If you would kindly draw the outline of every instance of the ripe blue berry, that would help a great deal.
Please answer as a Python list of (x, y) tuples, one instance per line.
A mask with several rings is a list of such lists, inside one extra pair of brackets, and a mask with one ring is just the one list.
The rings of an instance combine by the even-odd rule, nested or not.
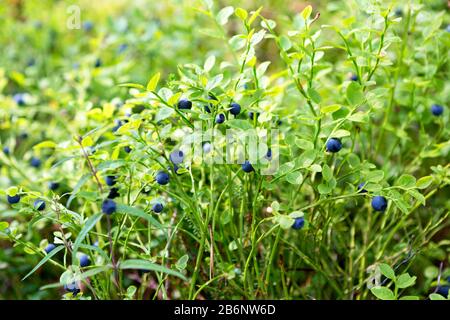
[(363, 188), (364, 187), (366, 183), (364, 182), (363, 182), (359, 184), (357, 188), (360, 193), (368, 193), (366, 192), (368, 191)]
[(34, 204), (34, 208), (39, 211), (43, 211), (45, 209), (46, 205), (45, 201), (41, 199), (36, 199), (38, 200), (35, 200)]
[(375, 196), (372, 200), (371, 204), (374, 210), (376, 211), (380, 211), (382, 212), (386, 210), (387, 206), (387, 201), (385, 197), (381, 196)]
[(124, 150), (126, 153), (130, 153), (132, 149), (130, 148), (132, 147), (126, 146), (125, 145)]
[[(249, 112), (248, 113), (248, 117), (252, 120), (254, 119), (255, 115), (255, 113), (251, 111)], [(258, 111), (256, 114), (256, 118), (258, 118), (260, 114)]]
[(336, 153), (337, 152), (341, 150), (342, 146), (342, 144), (340, 140), (336, 138), (331, 138), (327, 141), (326, 146), (326, 148), (328, 152)]
[(266, 159), (270, 161), (271, 159), (272, 161), (272, 152), (271, 148), (269, 148), (265, 156)]
[(179, 100), (178, 104), (178, 108), (181, 109), (185, 109), (183, 110), (190, 109), (192, 108), (192, 102), (186, 99), (183, 99)]
[(435, 104), (434, 103), (431, 107), (431, 111), (434, 116), (438, 116), (442, 115), (444, 110), (443, 107), (443, 106)]
[(116, 204), (113, 200), (107, 199), (103, 201), (102, 206), (102, 212), (105, 214), (110, 215), (115, 212), (116, 212)]
[(184, 153), (180, 150), (174, 150), (169, 156), (170, 159), (173, 164), (179, 164), (183, 162), (184, 157)]
[(32, 167), (39, 168), (41, 165), (41, 161), (40, 159), (33, 156), (30, 160), (30, 164)]
[(157, 183), (161, 185), (165, 185), (169, 183), (169, 177), (168, 173), (167, 173), (163, 171), (159, 171), (156, 175), (155, 179)]
[(10, 148), (8, 146), (4, 146), (6, 147), (3, 147), (3, 152), (6, 154), (4, 155), (9, 155), (10, 153)]
[(15, 204), (19, 202), (20, 200), (20, 195), (17, 195), (17, 194), (13, 196), (7, 196), (7, 200), (9, 204)]
[(48, 184), (48, 188), (51, 190), (55, 190), (59, 188), (59, 183), (57, 182), (49, 182)]
[(241, 106), (237, 103), (234, 102), (230, 104), (230, 113), (236, 116), (237, 115), (241, 112)]
[(51, 252), (52, 250), (56, 248), (55, 244), (51, 243), (49, 244), (48, 244), (44, 250), (47, 254)]
[(89, 32), (90, 31), (93, 29), (94, 25), (92, 21), (87, 21), (83, 22), (83, 26), (82, 24), (84, 30)]
[(25, 101), (25, 95), (22, 93), (18, 93), (13, 96), (13, 100), (15, 101), (17, 105), (22, 106), (24, 106), (26, 102)]
[(80, 267), (86, 267), (90, 265), (90, 260), (88, 256), (86, 254), (82, 254), (79, 259), (80, 265)]
[(448, 24), (446, 28), (446, 32), (450, 33), (450, 24)]
[(358, 81), (358, 76), (355, 74), (353, 74), (350, 76), (350, 80), (353, 81)]
[(34, 58), (29, 58), (27, 62), (27, 67), (30, 67), (35, 65), (36, 61)]
[(120, 120), (115, 120), (115, 125), (112, 129), (112, 132), (116, 132), (123, 124), (124, 123)]
[(100, 58), (97, 58), (94, 65), (95, 68), (99, 68), (102, 64), (102, 62)]
[(247, 173), (249, 173), (255, 170), (254, 169), (253, 167), (247, 159), (242, 165), (242, 170)]
[(303, 217), (298, 217), (297, 219), (296, 217), (292, 226), (293, 229), (298, 230), (302, 228), (303, 228), (303, 227), (305, 223), (305, 221)]
[(403, 16), (403, 10), (400, 8), (396, 8), (394, 12), (395, 16), (399, 17)]
[(218, 114), (216, 117), (215, 122), (218, 124), (220, 124), (224, 122), (225, 120), (225, 115), (223, 114)]
[(128, 45), (126, 44), (121, 44), (118, 48), (118, 52), (119, 54), (124, 52), (128, 47)]
[(436, 293), (437, 293), (445, 297), (446, 298), (447, 298), (449, 294), (450, 288), (449, 286), (439, 286), (437, 289)]
[(72, 283), (64, 285), (64, 291), (65, 289), (68, 293), (69, 292), (73, 293), (73, 296), (76, 296), (80, 291), (80, 289), (77, 283), (76, 282), (72, 282)]
[(211, 113), (211, 110), (209, 106), (207, 105), (204, 106), (204, 111), (208, 113)]
[(164, 207), (163, 206), (161, 203), (155, 203), (154, 205), (153, 203), (152, 209), (155, 213), (159, 213), (162, 212)]
[(118, 191), (118, 188), (112, 187), (107, 197), (109, 199), (113, 199), (121, 195), (119, 193)]
[(112, 186), (116, 184), (116, 176), (115, 176), (110, 175), (106, 177), (105, 181), (108, 186)]

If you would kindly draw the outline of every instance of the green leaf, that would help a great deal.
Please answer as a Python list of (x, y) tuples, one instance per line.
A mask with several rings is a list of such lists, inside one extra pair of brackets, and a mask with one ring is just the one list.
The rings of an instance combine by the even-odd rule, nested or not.
[(227, 126), (231, 128), (235, 128), (245, 130), (253, 129), (253, 127), (250, 123), (249, 121), (237, 119), (232, 119), (226, 122)]
[(433, 181), (433, 177), (431, 176), (425, 176), (416, 181), (416, 187), (419, 189), (425, 189), (429, 187)]
[(175, 267), (180, 271), (186, 269), (188, 260), (189, 260), (189, 256), (186, 254), (185, 254), (177, 261)]
[(117, 85), (120, 87), (124, 87), (140, 89), (144, 89), (144, 86), (140, 84), (132, 83), (125, 83)]
[(151, 216), (151, 214), (147, 213), (142, 210), (138, 208), (132, 207), (122, 204), (117, 204), (116, 211), (118, 213), (128, 214), (134, 216), (142, 218), (146, 220), (151, 224), (157, 228), (163, 230), (165, 227), (159, 223), (156, 219)]
[(373, 295), (374, 294), (378, 299), (385, 300), (395, 300), (394, 294), (393, 293), (389, 288), (377, 286), (370, 289)]
[(13, 187), (9, 187), (6, 191), (6, 194), (11, 197), (16, 195), (19, 191), (19, 188), (15, 186), (11, 186)]
[(339, 138), (346, 137), (351, 135), (349, 131), (342, 129), (338, 129), (340, 130), (336, 130), (333, 134), (334, 139), (335, 138)]
[(76, 196), (81, 187), (88, 181), (92, 174), (88, 173), (84, 175), (83, 175), (77, 183), (73, 189), (71, 195), (68, 200), (66, 204), (66, 207), (70, 207), (70, 205), (72, 201)]
[(296, 138), (295, 140), (295, 144), (301, 149), (305, 150), (314, 149), (314, 145), (313, 142), (309, 141), (310, 140)]
[(29, 272), (26, 276), (22, 278), (22, 281), (29, 277), (31, 275), (40, 267), (46, 262), (50, 259), (57, 253), (65, 248), (64, 246), (57, 246), (57, 247), (50, 252), (51, 253), (46, 254), (44, 258)]
[(332, 113), (337, 111), (342, 108), (341, 107), (341, 106), (337, 104), (332, 104), (334, 105), (330, 105), (322, 107), (321, 106), (320, 112), (324, 114), (328, 113)]
[(316, 158), (317, 154), (316, 150), (312, 149), (304, 151), (298, 158), (297, 161), (299, 167), (304, 168), (311, 166)]
[(253, 12), (248, 21), (248, 25), (251, 25), (259, 15), (263, 7), (259, 7), (256, 11)]
[(118, 267), (120, 268), (118, 269), (132, 269), (147, 270), (164, 273), (178, 277), (184, 280), (187, 280), (184, 275), (179, 272), (175, 271), (163, 266), (153, 263), (149, 261), (138, 259), (129, 259), (131, 260), (126, 260), (119, 263)]
[(234, 9), (231, 5), (220, 10), (216, 17), (217, 22), (221, 25), (225, 25), (228, 21), (229, 17), (233, 14), (234, 10)]
[(88, 218), (79, 234), (78, 235), (73, 245), (73, 256), (75, 256), (78, 249), (82, 242), (89, 232), (103, 216), (103, 213), (98, 213)]
[(405, 188), (411, 188), (415, 187), (416, 183), (416, 180), (414, 176), (408, 174), (404, 174), (398, 179), (397, 184), (397, 185)]
[(447, 300), (446, 298), (439, 294), (433, 293), (429, 295), (430, 300)]
[(404, 296), (399, 299), (400, 300), (420, 300), (419, 297), (415, 296)]
[(411, 189), (407, 191), (409, 195), (410, 195), (416, 199), (419, 202), (423, 205), (427, 204), (426, 203), (426, 199), (420, 192), (415, 189)]
[(326, 164), (325, 163), (322, 167), (322, 176), (324, 179), (324, 180), (328, 182), (329, 181), (333, 178), (333, 172), (331, 168)]
[(413, 286), (415, 284), (417, 277), (415, 276), (412, 277), (407, 273), (403, 274), (402, 274), (397, 278), (396, 283), (397, 287), (400, 288), (405, 288)]
[(236, 16), (242, 20), (245, 21), (248, 16), (248, 14), (246, 10), (242, 8), (236, 8), (235, 13)]
[(54, 142), (49, 140), (45, 141), (44, 141), (33, 146), (33, 149), (36, 150), (46, 148), (54, 148), (58, 145)]
[(332, 190), (331, 186), (327, 184), (322, 183), (318, 185), (318, 190), (320, 194), (328, 194), (332, 192)]
[(296, 185), (300, 185), (303, 181), (303, 176), (301, 172), (299, 171), (295, 171), (288, 173), (286, 176), (286, 181), (287, 181), (292, 184)]
[(0, 222), (0, 231), (2, 231), (8, 228), (9, 227), (9, 223), (5, 221), (1, 221), (3, 222)]
[(209, 72), (213, 67), (215, 63), (216, 59), (214, 55), (210, 55), (206, 60), (203, 68), (205, 72)]
[(295, 221), (294, 218), (291, 217), (287, 215), (278, 215), (276, 218), (277, 223), (279, 224), (281, 228), (286, 230), (287, 229), (291, 228)]
[(288, 51), (292, 46), (292, 44), (290, 40), (287, 36), (282, 35), (279, 39), (280, 46), (284, 51)]
[(351, 106), (357, 106), (363, 103), (365, 99), (364, 100), (364, 95), (362, 89), (362, 88), (359, 84), (359, 83), (352, 81), (348, 86), (347, 88), (346, 95), (349, 102)]
[(319, 104), (321, 100), (321, 96), (320, 95), (316, 90), (312, 88), (308, 88), (307, 92), (308, 92), (309, 97), (316, 103)]
[(101, 163), (97, 166), (97, 171), (114, 170), (125, 165), (127, 161), (123, 160), (108, 160)]
[(388, 265), (384, 263), (381, 263), (379, 266), (380, 271), (383, 275), (392, 280), (395, 280), (395, 273), (393, 269)]
[(112, 269), (112, 265), (103, 265), (105, 266), (100, 266), (92, 268), (82, 273), (81, 275), (77, 276), (77, 279), (80, 280), (92, 277), (97, 274), (108, 271), (108, 270)]
[(305, 19), (303, 20), (307, 20), (310, 16), (312, 12), (312, 7), (311, 5), (307, 5), (309, 6), (305, 7), (301, 13), (301, 16)]
[(384, 177), (384, 171), (380, 170), (373, 170), (375, 171), (370, 171), (366, 176), (366, 182), (374, 182), (376, 183), (381, 181)]
[(149, 91), (154, 91), (156, 88), (160, 78), (160, 72), (157, 72), (149, 81), (146, 88), (148, 92)]

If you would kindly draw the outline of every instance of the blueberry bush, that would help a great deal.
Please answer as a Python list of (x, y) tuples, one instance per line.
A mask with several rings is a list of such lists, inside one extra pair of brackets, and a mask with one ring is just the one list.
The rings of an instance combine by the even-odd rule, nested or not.
[(448, 299), (450, 283), (450, 205), (449, 74), (450, 14), (445, 0), (262, 1), (120, 1), (8, 1), (0, 7), (0, 172), (0, 299), (422, 299)]

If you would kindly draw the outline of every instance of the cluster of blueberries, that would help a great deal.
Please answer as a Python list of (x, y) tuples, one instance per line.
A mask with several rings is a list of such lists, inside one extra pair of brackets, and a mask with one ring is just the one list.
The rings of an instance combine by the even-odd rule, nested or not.
[[(376, 196), (372, 199), (371, 203), (372, 207), (375, 211), (378, 211), (382, 212), (386, 210), (387, 208), (387, 200), (385, 197), (381, 196)], [(342, 142), (337, 138), (331, 138), (327, 141), (326, 145), (326, 149), (328, 152), (335, 153), (339, 152), (342, 148)], [(358, 186), (358, 190), (362, 193), (366, 193), (367, 191), (363, 188), (365, 184), (366, 183), (360, 183)]]
[[(113, 199), (119, 196), (119, 190), (115, 186), (117, 177), (112, 175), (108, 175), (105, 180), (106, 184), (111, 188), (106, 200), (103, 201), (101, 209), (104, 214), (110, 215), (116, 212), (117, 206)], [(338, 138), (330, 138), (326, 143), (326, 151), (333, 153), (338, 153), (342, 148), (342, 141)], [(176, 173), (184, 158), (184, 153), (180, 150), (176, 150), (170, 154), (170, 160)], [(387, 208), (387, 201), (385, 197), (381, 196), (374, 196), (371, 203), (374, 210), (384, 212)], [(167, 185), (170, 179), (169, 174), (165, 171), (158, 171), (155, 177), (155, 181), (160, 185)], [(241, 107), (237, 102), (232, 102), (229, 106), (228, 112), (237, 117), (241, 112)], [(181, 99), (178, 103), (178, 109), (183, 110), (192, 109), (192, 102), (186, 99)], [(431, 112), (434, 116), (438, 116), (442, 115), (444, 110), (443, 106), (434, 103), (431, 107)], [(66, 291), (71, 292), (75, 295), (81, 291), (76, 282), (64, 286)], [(14, 101), (20, 106), (26, 105), (25, 94), (19, 93), (13, 96)], [(295, 218), (292, 228), (298, 230), (304, 227), (305, 221), (304, 217)], [(86, 267), (90, 265), (90, 259), (86, 254), (82, 254), (79, 259), (80, 267)], [(46, 206), (45, 200), (37, 199), (34, 203), (34, 208), (39, 211), (45, 210)], [(252, 165), (247, 159), (241, 166), (244, 172), (249, 173), (255, 171)], [(41, 167), (41, 160), (34, 155), (30, 160), (30, 166), (37, 168)], [(159, 213), (163, 211), (164, 207), (162, 203), (157, 202), (153, 204), (152, 209), (155, 213)], [(8, 203), (15, 204), (20, 201), (20, 195), (17, 194), (12, 196), (8, 195), (7, 198)], [(225, 114), (220, 113), (215, 116), (215, 123), (220, 124), (224, 123), (226, 119)], [(59, 188), (59, 183), (55, 182), (49, 182), (48, 186), (50, 190), (55, 190)], [(44, 249), (47, 254), (56, 248), (55, 244), (51, 243)], [(259, 113), (250, 111), (248, 114), (249, 119), (253, 120), (259, 116)], [(439, 287), (440, 293), (446, 296), (450, 287)], [(119, 119), (112, 130), (114, 132), (118, 130), (123, 124)], [(206, 113), (211, 113), (212, 104), (203, 106)], [(358, 187), (359, 192), (366, 193), (367, 191), (363, 189), (365, 183), (361, 183)], [(5, 146), (2, 151), (8, 156), (11, 152), (9, 147)], [(265, 158), (272, 159), (272, 152), (270, 148)], [(101, 66), (101, 60), (97, 59), (95, 63), (95, 67)], [(126, 153), (131, 153), (131, 148), (128, 146), (124, 147)], [(91, 25), (87, 24), (85, 28), (88, 32), (92, 29)], [(351, 81), (357, 81), (358, 77), (352, 74)], [(210, 99), (217, 100), (216, 98), (210, 96)]]

